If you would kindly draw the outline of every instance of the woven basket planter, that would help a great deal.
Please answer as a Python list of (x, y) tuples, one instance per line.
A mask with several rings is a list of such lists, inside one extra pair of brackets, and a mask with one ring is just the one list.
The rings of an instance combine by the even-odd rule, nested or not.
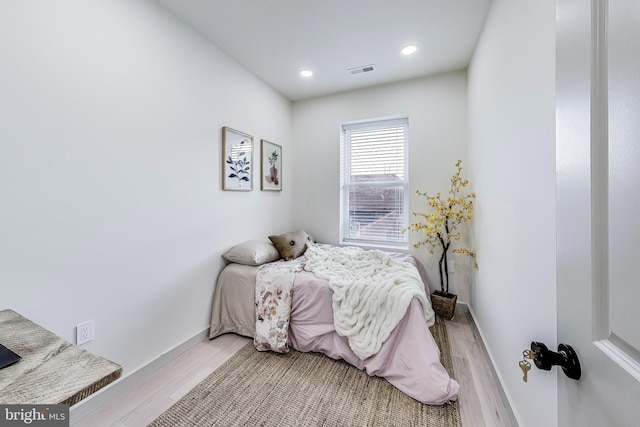
[(445, 319), (449, 320), (453, 319), (457, 300), (457, 295), (453, 294), (448, 294), (444, 295), (438, 291), (431, 293), (431, 303), (435, 313), (439, 316)]

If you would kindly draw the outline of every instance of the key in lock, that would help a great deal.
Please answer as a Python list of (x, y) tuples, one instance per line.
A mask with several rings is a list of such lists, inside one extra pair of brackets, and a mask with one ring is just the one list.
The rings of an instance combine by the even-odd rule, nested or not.
[(528, 372), (531, 368), (531, 364), (527, 361), (525, 360), (521, 360), (519, 363), (519, 367), (520, 367), (523, 373), (523, 381), (526, 382), (527, 382), (528, 378)]

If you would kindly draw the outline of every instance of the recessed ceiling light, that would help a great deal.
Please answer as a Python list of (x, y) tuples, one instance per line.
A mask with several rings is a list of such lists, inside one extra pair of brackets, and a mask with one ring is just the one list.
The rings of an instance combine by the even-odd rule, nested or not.
[(300, 71), (300, 75), (303, 77), (307, 78), (312, 76), (313, 74), (314, 73), (310, 70), (308, 69), (304, 69)]
[(416, 52), (417, 48), (415, 45), (409, 45), (405, 47), (401, 51), (403, 55), (411, 55)]

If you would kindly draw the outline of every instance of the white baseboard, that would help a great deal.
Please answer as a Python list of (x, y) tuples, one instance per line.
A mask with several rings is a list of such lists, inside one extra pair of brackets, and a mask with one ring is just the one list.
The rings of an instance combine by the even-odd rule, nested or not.
[(70, 424), (72, 425), (110, 402), (122, 394), (134, 388), (154, 372), (173, 360), (200, 342), (208, 340), (209, 327), (165, 353), (138, 369), (112, 383), (78, 403), (74, 405), (70, 408)]

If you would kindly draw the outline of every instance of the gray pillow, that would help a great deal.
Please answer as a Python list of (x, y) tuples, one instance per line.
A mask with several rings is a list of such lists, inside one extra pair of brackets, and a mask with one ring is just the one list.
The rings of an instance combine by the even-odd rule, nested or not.
[(268, 262), (274, 261), (280, 258), (279, 252), (271, 242), (264, 240), (250, 240), (237, 244), (221, 255), (228, 262), (254, 266), (258, 266)]

